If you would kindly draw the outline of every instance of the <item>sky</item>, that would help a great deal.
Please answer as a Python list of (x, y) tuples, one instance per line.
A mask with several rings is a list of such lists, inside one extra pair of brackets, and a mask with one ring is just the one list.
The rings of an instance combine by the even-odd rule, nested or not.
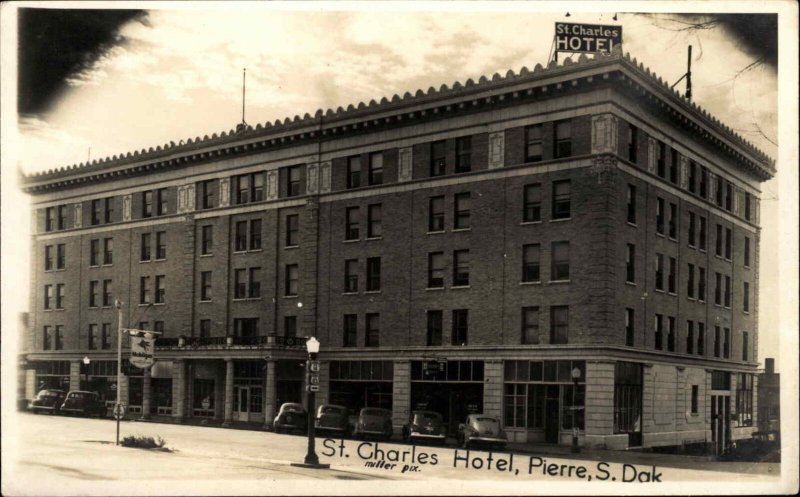
[[(16, 115), (4, 111), (4, 132), (16, 138), (3, 155), (4, 222), (10, 205), (23, 205), (27, 198), (12, 188), (15, 169), (30, 173), (233, 129), (242, 119), (242, 68), (247, 70), (246, 121), (252, 125), (332, 108), (439, 86), (546, 63), (550, 54), (554, 21), (623, 25), (623, 48), (668, 82), (674, 82), (685, 72), (687, 44), (693, 45), (693, 100), (773, 157), (778, 158), (778, 77), (773, 18), (754, 16), (745, 20), (665, 14), (615, 13), (613, 3), (396, 3), (380, 4), (322, 3), (224, 5), (200, 2), (171, 4), (144, 4), (148, 11), (115, 13), (112, 17), (79, 16), (95, 23), (81, 25), (63, 16), (54, 23), (68, 31), (57, 36), (38, 19), (18, 37), (20, 58), (31, 68), (20, 81)], [(761, 277), (759, 359), (778, 355), (780, 333), (797, 333), (781, 322), (779, 264), (762, 256)], [(781, 165), (778, 177), (762, 185), (762, 248), (779, 245), (779, 185)], [(24, 244), (4, 246), (3, 260), (18, 260), (22, 268), (28, 263)], [(36, 46), (59, 47), (55, 50), (33, 51)], [(25, 233), (27, 217), (15, 229)], [(662, 3), (666, 8), (675, 10), (679, 3)], [(4, 67), (13, 56), (5, 51)], [(701, 29), (687, 29), (693, 21)]]

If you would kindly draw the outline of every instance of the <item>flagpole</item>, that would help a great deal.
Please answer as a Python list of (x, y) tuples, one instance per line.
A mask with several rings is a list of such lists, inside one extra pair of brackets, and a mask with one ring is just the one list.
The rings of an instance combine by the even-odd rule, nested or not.
[(119, 445), (120, 420), (121, 416), (121, 409), (120, 405), (121, 397), (121, 378), (122, 370), (121, 366), (122, 356), (122, 349), (121, 345), (122, 341), (123, 319), (122, 312), (122, 303), (120, 300), (116, 300), (115, 305), (118, 312), (118, 323), (117, 358), (117, 375), (116, 398), (114, 413), (116, 420), (116, 445)]

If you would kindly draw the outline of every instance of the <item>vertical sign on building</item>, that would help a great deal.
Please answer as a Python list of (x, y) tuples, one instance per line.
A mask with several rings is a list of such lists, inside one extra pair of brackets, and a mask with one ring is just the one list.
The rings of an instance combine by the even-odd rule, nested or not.
[(622, 27), (613, 25), (603, 25), (564, 23), (555, 23), (555, 52), (591, 53), (600, 52), (611, 53), (615, 46), (622, 44)]

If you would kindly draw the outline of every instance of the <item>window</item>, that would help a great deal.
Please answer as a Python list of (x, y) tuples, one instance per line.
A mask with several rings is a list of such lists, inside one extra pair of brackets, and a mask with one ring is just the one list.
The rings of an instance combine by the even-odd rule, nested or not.
[(155, 303), (160, 304), (165, 303), (165, 275), (156, 275), (155, 278)]
[(355, 347), (357, 344), (357, 315), (353, 314), (345, 314), (343, 322), (343, 347)]
[(285, 268), (285, 296), (296, 296), (298, 293), (298, 285), (299, 273), (297, 264), (287, 264)]
[[(51, 309), (53, 304), (52, 305), (53, 299), (53, 285), (44, 285), (44, 306), (45, 310)], [(89, 297), (91, 303), (91, 293), (90, 293)], [(93, 307), (90, 302), (89, 307)]]
[(210, 319), (201, 319), (199, 323), (199, 338), (207, 338), (211, 336), (211, 325), (212, 323)]
[(699, 188), (699, 196), (704, 199), (708, 197), (707, 196), (708, 170), (704, 167), (700, 167)]
[(635, 244), (627, 244), (626, 259), (626, 281), (631, 283), (635, 283)]
[(669, 260), (668, 288), (668, 292), (672, 294), (676, 294), (677, 290), (677, 262), (676, 258), (670, 257)]
[(752, 216), (752, 195), (748, 192), (744, 192), (744, 216), (747, 221), (750, 221)]
[(247, 251), (247, 221), (238, 221), (235, 225), (235, 252)]
[(247, 339), (258, 336), (259, 330), (259, 318), (234, 318), (234, 336)]
[(715, 272), (715, 305), (722, 305), (722, 300), (721, 296), (722, 294), (722, 276), (719, 272)]
[(721, 176), (716, 176), (716, 186), (715, 191), (716, 195), (715, 200), (717, 206), (722, 207), (723, 203), (723, 192), (724, 182)]
[(45, 209), (45, 231), (49, 232), (55, 230), (55, 213), (56, 207), (49, 207)]
[(258, 172), (249, 174), (239, 175), (234, 177), (235, 194), (235, 204), (245, 204), (264, 200), (264, 173)]
[(429, 221), (428, 232), (439, 232), (444, 231), (444, 196), (436, 196), (429, 199)]
[[(97, 279), (89, 282), (89, 307), (97, 307), (99, 303), (99, 287), (100, 283)], [(45, 302), (47, 306), (47, 293)], [(50, 308), (46, 307), (44, 308)]]
[(297, 316), (284, 316), (284, 336), (289, 337), (297, 337)]
[(211, 255), (213, 251), (213, 225), (204, 225), (201, 229), (201, 255)]
[(523, 246), (522, 282), (540, 282), (540, 244), (529, 244)]
[(43, 350), (51, 350), (52, 346), (53, 338), (53, 331), (51, 326), (43, 326)]
[(535, 184), (525, 185), (524, 190), (523, 222), (536, 222), (541, 221), (541, 184)]
[(706, 269), (702, 267), (698, 267), (698, 300), (701, 302), (705, 302), (706, 298)]
[(749, 282), (743, 282), (743, 311), (748, 313), (750, 309), (749, 302), (750, 287)]
[(44, 267), (45, 271), (53, 270), (53, 246), (48, 244), (45, 248), (44, 259), (45, 259), (44, 263)]
[(726, 182), (725, 187), (725, 208), (728, 212), (732, 210), (733, 190), (733, 186), (731, 182)]
[(664, 233), (664, 219), (665, 203), (663, 199), (659, 197), (656, 204), (656, 233), (663, 235)]
[(670, 316), (668, 319), (668, 328), (667, 345), (668, 351), (673, 352), (675, 351), (676, 338), (675, 333), (675, 328), (676, 322), (675, 317)]
[(721, 335), (721, 329), (719, 326), (715, 326), (714, 335), (714, 357), (720, 357)]
[(536, 162), (542, 160), (542, 152), (543, 148), (542, 143), (542, 124), (536, 124), (538, 125), (529, 126), (525, 129), (526, 139), (526, 154), (525, 156), (526, 162)]
[(731, 260), (732, 256), (732, 230), (729, 228), (725, 228), (725, 259)]
[(89, 324), (88, 333), (88, 349), (93, 350), (97, 350), (99, 341), (98, 326), (97, 324)]
[(665, 169), (666, 163), (666, 147), (664, 143), (660, 141), (657, 142), (656, 157), (657, 171), (657, 175), (662, 178), (666, 178), (666, 173)]
[(551, 327), (550, 334), (550, 344), (568, 344), (568, 306), (552, 306), (550, 309), (550, 323)]
[(521, 337), (522, 339), (521, 344), (539, 344), (539, 307), (523, 307), (522, 310), (521, 324), (522, 330)]
[(112, 280), (108, 279), (103, 280), (103, 288), (102, 305), (105, 307), (110, 307), (112, 304)]
[(291, 197), (300, 195), (301, 179), (301, 170), (300, 166), (293, 166), (288, 168), (287, 175), (286, 196)]
[(382, 204), (372, 204), (368, 205), (367, 212), (368, 229), (367, 234), (368, 238), (377, 238), (382, 236), (382, 218), (381, 214)]
[(698, 235), (699, 243), (699, 248), (701, 251), (705, 251), (707, 246), (707, 219), (703, 216), (699, 216), (699, 237)]
[(200, 182), (201, 201), (200, 203), (202, 209), (209, 209), (215, 207), (214, 194), (214, 180), (208, 180)]
[(210, 301), (212, 298), (212, 271), (204, 271), (199, 275), (201, 276), (200, 281), (201, 279), (200, 287), (201, 285), (201, 294), (200, 301)]
[(359, 207), (350, 207), (346, 208), (346, 225), (345, 240), (355, 240), (359, 239), (359, 223), (358, 219), (359, 211)]
[(444, 285), (444, 257), (443, 252), (431, 252), (428, 257), (428, 281), (427, 288), (442, 288)]
[(742, 361), (749, 361), (749, 333), (743, 330), (742, 335)]
[(679, 154), (676, 149), (671, 149), (670, 177), (670, 182), (674, 184), (678, 184), (678, 172), (679, 158)]
[(140, 261), (151, 261), (151, 233), (141, 233), (140, 254)]
[(552, 245), (551, 256), (552, 260), (550, 281), (568, 281), (570, 276), (569, 271), (570, 262), (569, 255), (569, 242), (553, 242)]
[(110, 323), (103, 323), (102, 326), (101, 349), (106, 350), (111, 349), (111, 327)]
[(454, 229), (466, 229), (470, 228), (470, 195), (469, 191), (464, 193), (457, 193), (454, 197)]
[(260, 279), (261, 267), (253, 267), (249, 269), (248, 284), (248, 298), (261, 298), (261, 277)]
[(466, 136), (464, 137), (460, 137), (456, 139), (456, 163), (455, 172), (458, 173), (469, 172), (471, 169), (471, 136)]
[(687, 327), (686, 342), (685, 349), (687, 354), (692, 354), (694, 349), (694, 321), (690, 320), (687, 320)]
[(286, 216), (285, 221), (286, 230), (285, 247), (291, 247), (299, 245), (299, 215), (295, 214), (291, 214)]
[(358, 260), (356, 259), (350, 259), (345, 261), (345, 270), (344, 293), (354, 293), (358, 291), (358, 272), (357, 274)]
[(554, 140), (555, 158), (562, 158), (571, 156), (572, 154), (571, 122), (568, 120), (564, 120), (555, 122), (555, 129)]
[(379, 347), (379, 314), (375, 313), (368, 313), (366, 316), (366, 322), (365, 345), (367, 347)]
[(361, 158), (358, 154), (357, 156), (348, 157), (347, 174), (347, 178), (346, 185), (348, 189), (353, 188), (357, 188), (361, 186)]
[(695, 299), (695, 295), (694, 288), (695, 288), (694, 273), (695, 265), (690, 263), (688, 264), (687, 285), (687, 297), (691, 299)]
[(453, 253), (453, 287), (464, 286), (469, 286), (469, 250), (455, 250)]
[(664, 258), (663, 254), (656, 254), (656, 262), (655, 285), (655, 289), (663, 291), (664, 289)]
[(630, 308), (625, 308), (625, 326), (626, 346), (634, 346), (635, 342), (635, 328), (634, 309)]
[(369, 155), (369, 166), (368, 181), (369, 185), (381, 185), (383, 182), (383, 152), (376, 152)]
[[(60, 231), (66, 228), (66, 214), (67, 206), (63, 205), (57, 206), (57, 226)], [(107, 203), (111, 199), (106, 199)]]
[(698, 414), (699, 396), (699, 389), (698, 385), (691, 385), (691, 414)]
[(743, 263), (745, 267), (750, 267), (750, 238), (748, 237), (744, 237)]
[(113, 206), (113, 197), (109, 197), (104, 199), (103, 200), (103, 208), (104, 214), (103, 218), (105, 223), (109, 223), (112, 222), (114, 209)]
[(690, 193), (696, 193), (697, 169), (697, 165), (693, 160), (689, 160), (688, 185), (688, 189)]
[(160, 231), (156, 233), (156, 252), (155, 256), (156, 260), (161, 260), (166, 259), (166, 231)]
[(102, 205), (101, 206), (102, 199), (95, 199), (91, 201), (91, 225), (96, 225), (100, 224), (101, 214), (102, 213), (101, 209)]
[(723, 358), (730, 358), (730, 328), (724, 328), (723, 351)]
[(745, 373), (737, 373), (737, 379), (736, 402), (737, 426), (752, 426), (753, 422), (753, 375)]
[(164, 329), (164, 321), (157, 320), (155, 321), (154, 322), (153, 331), (159, 332), (163, 333)]
[(731, 308), (731, 290), (730, 286), (731, 280), (730, 276), (726, 275), (725, 276), (724, 305), (726, 307)]
[(446, 156), (445, 140), (441, 140), (431, 143), (430, 158), (430, 165), (429, 176), (433, 177), (440, 176), (445, 174)]
[(157, 196), (157, 215), (159, 216), (167, 214), (168, 208), (168, 203), (167, 188), (161, 188), (156, 190)]
[(57, 251), (56, 262), (56, 269), (65, 269), (66, 249), (66, 244), (57, 244), (56, 247)]
[(246, 296), (246, 271), (244, 268), (234, 269), (234, 299), (244, 299)]
[(554, 181), (552, 185), (553, 190), (552, 211), (552, 219), (568, 219), (571, 215), (571, 205), (570, 180), (563, 180), (561, 181)]
[[(64, 310), (65, 290), (65, 284), (60, 283), (56, 285), (56, 290), (55, 309)], [(109, 282), (110, 284), (110, 279)]]
[(688, 245), (691, 247), (695, 247), (696, 243), (695, 231), (696, 227), (696, 218), (695, 213), (689, 211), (689, 215), (688, 238)]
[(381, 288), (381, 257), (372, 257), (367, 259), (366, 274), (367, 272), (366, 291), (379, 291)]
[(235, 252), (243, 252), (249, 250), (260, 250), (262, 247), (262, 226), (261, 219), (253, 219), (249, 221), (237, 221), (235, 227)]
[(655, 314), (655, 330), (654, 345), (657, 350), (663, 350), (663, 315), (659, 314)]
[(722, 227), (719, 223), (716, 226), (716, 246), (715, 255), (721, 257), (722, 257), (722, 244), (723, 240), (722, 235)]
[[(150, 276), (141, 276), (140, 279), (140, 304), (147, 304), (151, 303), (150, 290)], [(90, 307), (91, 305), (91, 297), (90, 299)]]
[(678, 214), (677, 205), (673, 203), (670, 203), (669, 233), (669, 238), (673, 239), (677, 239), (678, 227)]
[(628, 129), (628, 160), (633, 163), (637, 163), (637, 155), (638, 143), (637, 128), (633, 124), (629, 124)]
[(704, 355), (705, 335), (705, 324), (699, 321), (697, 324), (698, 333), (697, 338), (697, 355)]
[(636, 224), (636, 188), (634, 185), (628, 184), (627, 189), (627, 221), (632, 224)]
[(427, 336), (426, 345), (431, 346), (437, 346), (442, 345), (442, 331), (443, 313), (439, 310), (429, 310), (427, 313)]
[(250, 244), (249, 246), (250, 250), (260, 250), (262, 247), (262, 224), (261, 219), (251, 219), (250, 222)]
[(99, 266), (100, 264), (99, 260), (100, 244), (100, 239), (91, 239), (90, 242), (90, 266)]
[(111, 265), (113, 262), (113, 238), (104, 238), (103, 241), (103, 265)]
[(464, 309), (457, 309), (452, 311), (452, 334), (451, 345), (467, 345), (468, 341), (467, 339), (468, 331), (468, 310)]

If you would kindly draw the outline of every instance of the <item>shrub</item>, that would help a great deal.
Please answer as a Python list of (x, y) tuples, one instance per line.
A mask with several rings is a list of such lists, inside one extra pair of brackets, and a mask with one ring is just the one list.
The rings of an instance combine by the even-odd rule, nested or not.
[(159, 436), (155, 439), (149, 436), (138, 436), (130, 435), (123, 438), (121, 442), (121, 446), (128, 447), (150, 449), (155, 449), (168, 450), (165, 446), (165, 440)]

